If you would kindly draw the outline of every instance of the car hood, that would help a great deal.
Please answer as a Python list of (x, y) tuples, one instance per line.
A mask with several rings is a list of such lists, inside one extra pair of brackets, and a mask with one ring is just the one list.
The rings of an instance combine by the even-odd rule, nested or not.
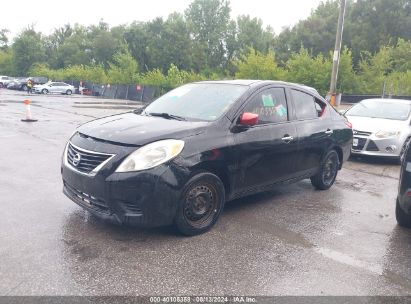
[(139, 146), (163, 139), (180, 139), (202, 133), (209, 122), (194, 122), (173, 120), (160, 117), (143, 116), (131, 112), (128, 113), (116, 115), (94, 120), (83, 125), (78, 128), (78, 132), (90, 137), (101, 140), (116, 143)]
[(353, 129), (360, 131), (375, 133), (381, 130), (384, 131), (400, 130), (408, 125), (408, 121), (403, 121), (387, 119), (375, 118), (366, 117), (350, 116), (346, 116), (349, 122), (352, 123)]

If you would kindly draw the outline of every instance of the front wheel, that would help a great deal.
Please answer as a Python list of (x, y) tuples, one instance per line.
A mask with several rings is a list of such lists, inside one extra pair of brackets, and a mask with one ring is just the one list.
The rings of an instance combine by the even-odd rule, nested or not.
[(399, 202), (397, 197), (395, 213), (397, 222), (400, 226), (408, 228), (411, 228), (411, 214), (408, 214), (400, 207)]
[(320, 170), (318, 173), (310, 178), (313, 186), (317, 189), (322, 190), (326, 190), (330, 188), (333, 184), (336, 178), (338, 172), (339, 164), (339, 158), (337, 153), (335, 150), (331, 150), (326, 154), (321, 163)]
[(50, 92), (46, 89), (44, 89), (40, 92), (43, 94), (47, 94)]
[(72, 91), (71, 90), (67, 90), (66, 93), (66, 95), (71, 95), (72, 93)]
[(182, 234), (189, 236), (197, 235), (208, 231), (217, 221), (223, 209), (225, 201), (225, 191), (224, 186), (220, 179), (215, 175), (210, 173), (200, 173), (191, 178), (186, 184), (181, 195), (179, 207), (174, 221), (177, 228)]

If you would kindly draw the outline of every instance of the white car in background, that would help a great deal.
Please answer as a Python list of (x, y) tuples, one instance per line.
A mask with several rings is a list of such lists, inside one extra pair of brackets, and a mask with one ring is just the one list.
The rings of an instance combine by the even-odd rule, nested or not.
[(7, 87), (8, 84), (14, 80), (14, 78), (13, 77), (5, 76), (0, 76), (0, 88)]
[(366, 99), (355, 105), (345, 112), (345, 116), (352, 125), (353, 131), (353, 143), (351, 153), (363, 155), (393, 157), (402, 160), (406, 146), (410, 140), (411, 136), (411, 100), (387, 99)]
[(62, 82), (51, 82), (41, 85), (34, 85), (33, 89), (35, 93), (48, 94), (56, 93), (70, 95), (75, 92), (75, 87), (69, 84)]

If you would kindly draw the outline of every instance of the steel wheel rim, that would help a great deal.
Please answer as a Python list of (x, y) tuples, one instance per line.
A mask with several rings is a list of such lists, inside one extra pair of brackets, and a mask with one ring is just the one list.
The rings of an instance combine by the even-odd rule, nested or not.
[(213, 221), (218, 210), (218, 195), (215, 187), (209, 184), (202, 184), (194, 187), (187, 192), (185, 198), (183, 209), (183, 214), (186, 221), (192, 226), (199, 229), (206, 227)]
[(337, 164), (338, 166), (337, 156), (335, 155), (330, 155), (326, 160), (324, 164), (323, 175), (323, 180), (324, 184), (329, 185), (334, 181), (337, 171)]

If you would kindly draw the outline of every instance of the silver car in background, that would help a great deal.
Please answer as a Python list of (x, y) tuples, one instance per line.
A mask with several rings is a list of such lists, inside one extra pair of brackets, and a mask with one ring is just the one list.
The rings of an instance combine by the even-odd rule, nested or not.
[(411, 104), (411, 100), (379, 99), (366, 99), (355, 105), (345, 112), (345, 115), (353, 127), (353, 143), (351, 153), (363, 155), (378, 156), (394, 157), (400, 160), (402, 159), (406, 146), (411, 136), (410, 116)]
[(58, 93), (63, 94), (70, 95), (75, 92), (75, 87), (69, 84), (62, 82), (51, 82), (41, 85), (36, 85), (33, 87), (33, 91), (37, 93), (46, 94)]

